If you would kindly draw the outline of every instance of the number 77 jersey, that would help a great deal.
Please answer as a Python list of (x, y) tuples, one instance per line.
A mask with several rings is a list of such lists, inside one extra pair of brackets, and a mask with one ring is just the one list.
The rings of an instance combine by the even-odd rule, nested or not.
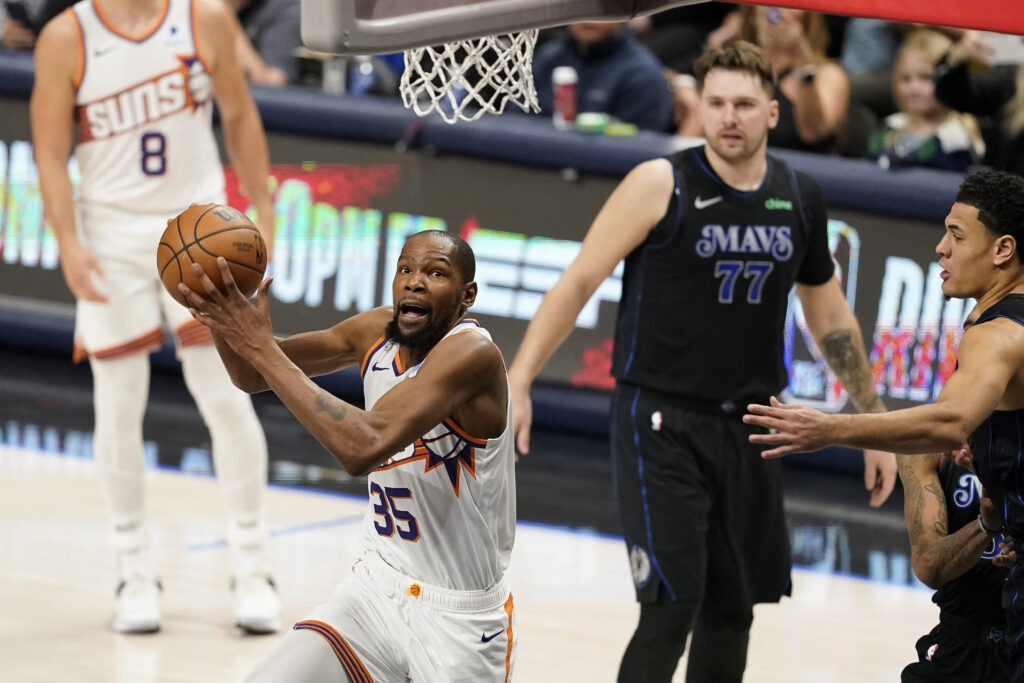
[(70, 9), (79, 30), (79, 68), (75, 84), (76, 155), (82, 176), (79, 199), (86, 204), (97, 203), (152, 214), (173, 215), (191, 203), (217, 199), (224, 189), (223, 170), (211, 126), (212, 86), (196, 33), (198, 24), (194, 0), (165, 0), (154, 22), (138, 35), (127, 35), (112, 24), (94, 0), (81, 0)]
[[(514, 442), (510, 406), (503, 435), (493, 439), (481, 439), (468, 434), (450, 419), (444, 420), (369, 474), (369, 505), (364, 522), (364, 542), (396, 570), (433, 585), (459, 591), (486, 590), (500, 581), (509, 563), (515, 532), (516, 501), (514, 471)], [(405, 369), (398, 355), (398, 344), (381, 337), (366, 355), (361, 368), (367, 409), (396, 384), (416, 375), (421, 364)], [(445, 336), (462, 333), (490, 335), (473, 320), (464, 319)]]

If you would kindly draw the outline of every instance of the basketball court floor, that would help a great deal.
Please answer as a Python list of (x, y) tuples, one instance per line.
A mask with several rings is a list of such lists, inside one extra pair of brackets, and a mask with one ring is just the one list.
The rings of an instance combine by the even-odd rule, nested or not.
[[(164, 629), (156, 635), (128, 636), (112, 633), (109, 623), (115, 577), (99, 487), (88, 445), (92, 416), (89, 372), (60, 357), (0, 348), (0, 681), (94, 681), (130, 683), (241, 680), (278, 636), (243, 636), (231, 626), (227, 552), (216, 481), (210, 476), (207, 435), (178, 375), (154, 373), (146, 424), (148, 475), (146, 499), (164, 586)], [(911, 578), (899, 496), (878, 511), (869, 509), (858, 478), (792, 468), (787, 469), (787, 503), (797, 563), (792, 600), (757, 607), (746, 682), (771, 683), (895, 681), (903, 665), (915, 658), (914, 642), (938, 620), (929, 592)], [(519, 650), (516, 681), (614, 681), (619, 658), (638, 615), (624, 549), (618, 537), (604, 442), (590, 438), (538, 433), (532, 454), (519, 463), (520, 524), (509, 578), (517, 606)], [(345, 476), (273, 397), (259, 396), (255, 404), (266, 428), (272, 457), (268, 510), (275, 570), (287, 624), (299, 620), (343, 578), (358, 550), (366, 483)]]

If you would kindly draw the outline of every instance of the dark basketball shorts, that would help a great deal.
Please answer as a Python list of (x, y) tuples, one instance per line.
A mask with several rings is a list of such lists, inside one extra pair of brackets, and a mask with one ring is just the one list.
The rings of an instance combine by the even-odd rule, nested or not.
[(698, 410), (676, 397), (620, 382), (613, 398), (611, 440), (616, 493), (638, 601), (642, 603), (703, 599), (712, 612), (733, 623), (749, 616), (755, 603), (773, 602), (790, 593), (791, 548), (783, 510), (780, 460), (763, 461), (760, 448), (747, 440), (755, 428), (742, 423), (743, 406), (728, 406), (730, 414)]
[(902, 683), (1008, 683), (1010, 679), (1010, 663), (1003, 629), (994, 627), (982, 628), (943, 614), (942, 621), (928, 634), (919, 639), (916, 644), (918, 660), (904, 668), (901, 678)]

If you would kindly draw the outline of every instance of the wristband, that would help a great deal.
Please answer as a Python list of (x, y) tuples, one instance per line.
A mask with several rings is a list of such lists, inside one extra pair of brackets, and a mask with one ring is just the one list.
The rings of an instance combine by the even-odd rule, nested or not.
[(979, 526), (983, 533), (989, 536), (996, 536), (1002, 532), (1002, 528), (995, 530), (990, 530), (985, 526), (980, 513), (978, 517), (978, 522)]

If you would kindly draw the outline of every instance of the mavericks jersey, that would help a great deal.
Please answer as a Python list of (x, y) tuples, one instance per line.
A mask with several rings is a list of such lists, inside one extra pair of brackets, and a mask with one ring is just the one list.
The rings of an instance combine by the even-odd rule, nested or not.
[[(1002, 507), (1007, 533), (1018, 540), (1024, 538), (1024, 501), (1019, 493), (1024, 472), (1021, 462), (1021, 455), (1024, 451), (1024, 409), (1012, 411), (994, 411), (968, 438), (975, 468), (994, 504)], [(1005, 318), (1024, 326), (1024, 294), (1009, 294), (981, 313), (975, 326), (997, 318)]]
[(105, 205), (133, 213), (155, 214), (171, 217), (191, 204), (220, 199), (224, 186), (223, 170), (211, 126), (212, 82), (198, 45), (194, 0), (165, 0), (161, 15), (143, 35), (124, 36), (112, 26), (95, 0), (82, 0), (71, 8), (82, 36), (81, 63), (75, 101), (76, 156), (81, 173), (80, 200), (86, 205)]
[[(499, 583), (509, 563), (514, 540), (516, 511), (514, 467), (514, 442), (510, 399), (506, 427), (500, 438), (478, 439), (447, 418), (369, 474), (369, 506), (364, 522), (364, 538), (369, 548), (402, 573), (430, 584), (460, 591), (485, 590)], [(421, 364), (405, 369), (398, 354), (399, 345), (382, 337), (366, 355), (362, 364), (363, 385), (367, 410), (396, 384), (414, 377)], [(463, 333), (489, 335), (475, 320), (464, 319), (445, 336)]]
[(788, 383), (784, 358), (784, 326), (790, 291), (795, 281), (815, 286), (826, 282), (835, 271), (828, 246), (826, 207), (820, 190), (810, 177), (793, 171), (784, 163), (768, 155), (766, 174), (759, 189), (744, 193), (729, 186), (713, 171), (702, 146), (669, 156), (676, 183), (665, 215), (642, 243), (626, 257), (614, 345), (612, 374), (620, 381), (700, 401), (762, 400)]
[[(940, 587), (933, 596), (933, 602), (938, 605), (943, 614), (950, 613), (972, 621), (980, 628), (1005, 623), (1005, 612), (1001, 604), (1001, 592), (1009, 568), (994, 566), (991, 560), (999, 554), (999, 544), (1002, 538), (997, 535), (983, 552), (978, 561), (970, 570)], [(958, 467), (951, 459), (943, 458), (938, 473), (945, 499), (947, 514), (947, 527), (950, 534), (969, 524), (976, 525), (980, 510), (981, 486), (976, 475), (965, 469)]]

